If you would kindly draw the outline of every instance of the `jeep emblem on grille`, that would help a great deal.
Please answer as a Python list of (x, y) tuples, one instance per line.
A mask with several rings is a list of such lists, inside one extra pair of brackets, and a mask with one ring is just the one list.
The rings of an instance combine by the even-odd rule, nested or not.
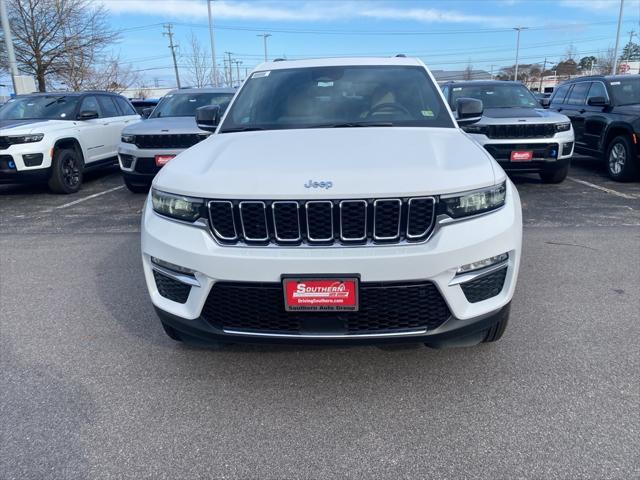
[(321, 182), (314, 181), (310, 179), (304, 186), (306, 188), (318, 188), (329, 189), (333, 187), (333, 183), (330, 181), (319, 181)]

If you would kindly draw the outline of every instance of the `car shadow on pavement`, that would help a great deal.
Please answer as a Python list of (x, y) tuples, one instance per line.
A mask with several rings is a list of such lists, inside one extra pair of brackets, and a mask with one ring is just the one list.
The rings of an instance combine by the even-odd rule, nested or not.
[[(41, 183), (14, 184), (0, 185), (0, 196), (21, 195), (52, 194), (46, 182)], [(83, 185), (78, 193), (82, 193), (84, 189), (91, 186), (93, 183), (113, 174), (119, 172), (119, 168), (116, 164), (112, 166), (102, 167), (85, 173), (83, 177)]]

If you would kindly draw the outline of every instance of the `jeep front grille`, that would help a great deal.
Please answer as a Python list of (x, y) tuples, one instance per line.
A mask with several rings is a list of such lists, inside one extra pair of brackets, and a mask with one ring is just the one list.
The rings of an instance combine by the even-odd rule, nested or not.
[(543, 138), (551, 138), (556, 134), (555, 124), (513, 124), (511, 125), (489, 125), (487, 136), (492, 139), (520, 139)]
[(175, 149), (188, 148), (207, 138), (208, 134), (203, 133), (201, 134), (164, 134), (142, 135), (135, 135), (135, 143), (138, 148), (147, 149)]
[(299, 201), (295, 200), (271, 201), (243, 200), (213, 200), (208, 203), (209, 222), (212, 232), (220, 243), (229, 245), (238, 244), (265, 246), (270, 244), (295, 246), (302, 245), (312, 245), (325, 246), (337, 244), (343, 245), (390, 244), (404, 242), (418, 242), (426, 240), (433, 231), (436, 213), (436, 200), (432, 197), (416, 197), (405, 199), (396, 198), (390, 199), (323, 200)]

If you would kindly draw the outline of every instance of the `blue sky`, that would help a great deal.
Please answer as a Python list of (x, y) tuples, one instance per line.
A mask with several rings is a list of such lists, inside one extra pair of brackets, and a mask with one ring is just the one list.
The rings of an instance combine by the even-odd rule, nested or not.
[[(595, 54), (614, 45), (619, 0), (426, 0), (418, 1), (380, 0), (250, 1), (216, 0), (213, 4), (216, 47), (219, 63), (223, 52), (228, 51), (242, 62), (242, 69), (255, 67), (263, 58), (262, 38), (256, 36), (263, 31), (273, 34), (268, 41), (270, 57), (304, 57), (358, 55), (391, 55), (399, 52), (422, 58), (432, 69), (464, 69), (469, 61), (475, 68), (490, 69), (514, 63), (516, 34), (511, 28), (517, 26), (531, 27), (521, 35), (521, 63), (543, 62), (545, 55), (551, 63), (558, 61), (572, 43), (579, 57)], [(162, 87), (174, 84), (171, 59), (166, 37), (162, 35), (162, 22), (173, 22), (177, 42), (183, 55), (189, 55), (189, 40), (192, 31), (209, 51), (206, 0), (97, 0), (106, 7), (112, 27), (123, 30), (122, 39), (113, 49), (124, 61), (130, 63), (150, 86), (157, 80)], [(630, 30), (640, 31), (640, 0), (625, 0), (624, 22), (621, 37), (622, 46), (628, 41)]]

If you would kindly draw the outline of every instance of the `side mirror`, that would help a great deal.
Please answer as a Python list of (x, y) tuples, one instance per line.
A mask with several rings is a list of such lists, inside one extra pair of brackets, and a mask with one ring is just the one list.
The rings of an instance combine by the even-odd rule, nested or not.
[(469, 98), (458, 98), (456, 102), (457, 121), (459, 126), (468, 125), (478, 122), (481, 118), (483, 114), (483, 102), (480, 100)]
[(153, 107), (147, 107), (143, 109), (142, 110), (142, 118), (147, 118), (150, 116), (154, 109)]
[(221, 109), (219, 105), (209, 105), (201, 107), (196, 110), (196, 121), (198, 128), (207, 131), (211, 132), (215, 132), (220, 120), (221, 114)]
[(543, 98), (539, 99), (539, 102), (543, 109), (548, 109), (551, 103), (550, 99), (548, 98)]
[(80, 120), (87, 120), (99, 118), (99, 115), (97, 111), (90, 110), (86, 110), (80, 112), (77, 118)]
[(594, 97), (590, 97), (586, 103), (590, 106), (600, 106), (604, 107), (609, 105), (609, 100), (604, 97), (600, 96), (596, 96)]

